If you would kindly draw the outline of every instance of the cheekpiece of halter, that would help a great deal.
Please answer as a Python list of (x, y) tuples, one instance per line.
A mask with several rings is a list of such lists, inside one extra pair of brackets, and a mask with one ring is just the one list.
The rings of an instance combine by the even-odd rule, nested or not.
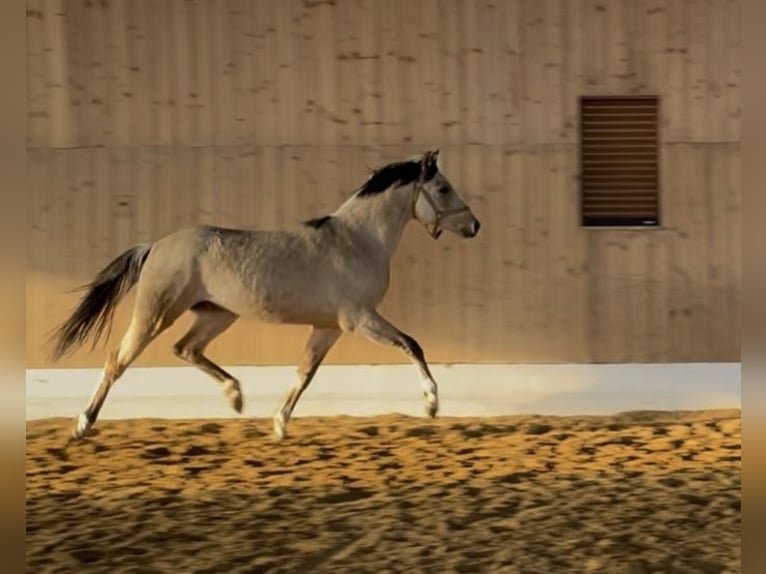
[(418, 182), (416, 185), (412, 206), (412, 213), (414, 218), (417, 219), (416, 208), (418, 200), (421, 194), (425, 198), (434, 212), (435, 220), (431, 226), (423, 224), (431, 237), (436, 240), (441, 236), (442, 230), (440, 227), (442, 220), (449, 216), (458, 214), (469, 210), (468, 206), (446, 210), (440, 210), (428, 192), (426, 192), (422, 183)]

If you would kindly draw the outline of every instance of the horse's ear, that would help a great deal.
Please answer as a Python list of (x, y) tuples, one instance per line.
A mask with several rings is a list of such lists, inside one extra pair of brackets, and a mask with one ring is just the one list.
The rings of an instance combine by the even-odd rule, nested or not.
[(437, 174), (438, 170), (437, 158), (439, 153), (438, 149), (432, 151), (428, 151), (424, 154), (421, 162), (422, 168), (423, 180), (427, 181), (433, 178)]

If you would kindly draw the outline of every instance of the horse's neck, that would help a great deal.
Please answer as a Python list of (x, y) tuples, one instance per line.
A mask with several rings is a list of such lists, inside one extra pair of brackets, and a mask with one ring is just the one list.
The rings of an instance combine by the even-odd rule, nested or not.
[(360, 198), (352, 198), (340, 207), (335, 215), (345, 220), (348, 225), (359, 233), (370, 237), (390, 258), (397, 248), (403, 234), (404, 229), (412, 216), (411, 206), (412, 202), (413, 186), (409, 185), (404, 188), (390, 189), (374, 197)]

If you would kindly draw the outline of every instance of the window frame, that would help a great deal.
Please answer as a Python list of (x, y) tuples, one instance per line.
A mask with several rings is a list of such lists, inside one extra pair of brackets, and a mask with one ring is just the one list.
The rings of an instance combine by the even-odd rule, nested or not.
[[(585, 229), (619, 229), (650, 230), (663, 228), (663, 206), (661, 152), (661, 106), (662, 102), (659, 94), (589, 94), (578, 96), (578, 162), (579, 226)], [(655, 178), (656, 210), (652, 222), (642, 222), (637, 219), (606, 218), (596, 219), (587, 217), (585, 206), (586, 191), (584, 173), (585, 156), (584, 111), (587, 100), (651, 100), (655, 102), (655, 108), (656, 119), (655, 128), (656, 138), (654, 142), (655, 163), (656, 167)]]

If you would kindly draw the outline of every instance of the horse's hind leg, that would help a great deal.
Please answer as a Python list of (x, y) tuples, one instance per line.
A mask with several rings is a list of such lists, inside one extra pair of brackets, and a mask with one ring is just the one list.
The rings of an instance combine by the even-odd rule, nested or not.
[(416, 340), (391, 324), (375, 311), (369, 311), (345, 327), (352, 331), (360, 333), (370, 340), (381, 344), (392, 345), (400, 349), (420, 371), (423, 390), (426, 402), (426, 412), (432, 418), (436, 416), (438, 409), (438, 389), (437, 384), (431, 373), (425, 358), (424, 352)]
[(173, 350), (176, 356), (200, 369), (218, 381), (221, 385), (234, 410), (238, 413), (242, 413), (243, 399), (239, 381), (204, 355), (204, 351), (211, 341), (221, 334), (227, 329), (238, 319), (238, 315), (211, 303), (205, 302), (194, 306), (190, 309), (196, 316), (195, 321), (187, 333), (174, 345)]
[(95, 423), (99, 413), (112, 386), (153, 339), (172, 324), (177, 315), (167, 317), (160, 320), (152, 321), (142, 314), (134, 312), (132, 320), (117, 349), (111, 352), (107, 358), (99, 383), (92, 396), (86, 409), (78, 417), (72, 433), (72, 439), (80, 439)]
[(340, 329), (325, 329), (313, 328), (304, 349), (304, 355), (298, 370), (298, 381), (289, 392), (274, 419), (274, 432), (277, 438), (281, 440), (286, 436), (286, 425), (299, 399), (310, 383), (324, 358), (338, 339), (342, 333)]

